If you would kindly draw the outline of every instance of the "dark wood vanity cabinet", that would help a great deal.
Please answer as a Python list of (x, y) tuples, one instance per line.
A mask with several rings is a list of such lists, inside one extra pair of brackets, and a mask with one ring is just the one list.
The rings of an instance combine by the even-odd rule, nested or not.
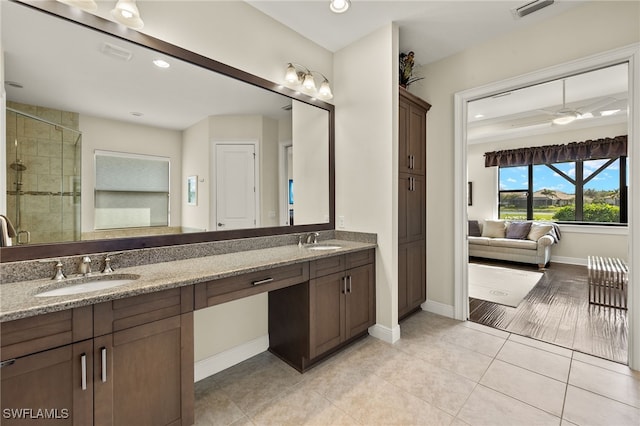
[(375, 250), (365, 251), (330, 257), (310, 262), (310, 280), (302, 284), (269, 292), (269, 323), (270, 351), (301, 371), (341, 346), (366, 333), (369, 327), (375, 323)]
[(398, 316), (400, 320), (419, 308), (426, 300), (426, 115), (431, 105), (400, 87), (399, 92), (399, 181), (398, 202)]
[[(2, 424), (131, 425), (189, 425), (193, 423), (193, 288), (189, 286), (111, 301), (96, 305), (2, 323)], [(58, 416), (56, 420), (40, 420), (30, 423), (20, 420), (6, 418), (7, 409), (31, 416), (39, 415), (38, 410), (49, 410), (43, 415)]]

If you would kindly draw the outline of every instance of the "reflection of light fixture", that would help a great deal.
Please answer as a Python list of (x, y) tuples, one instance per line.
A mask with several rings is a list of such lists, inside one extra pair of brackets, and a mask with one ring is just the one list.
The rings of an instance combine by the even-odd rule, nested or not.
[(347, 11), (349, 9), (350, 5), (350, 0), (331, 0), (330, 3), (330, 10), (335, 13), (343, 13)]
[(162, 59), (155, 59), (154, 61), (153, 59), (153, 64), (159, 68), (168, 68), (170, 67), (170, 63)]
[(57, 0), (60, 2), (68, 5), (74, 7), (79, 8), (88, 12), (95, 12), (97, 9), (97, 3), (93, 0)]
[(561, 111), (563, 110), (556, 112), (556, 116), (552, 121), (553, 123), (559, 125), (565, 125), (570, 123), (574, 121), (578, 118), (578, 114), (574, 111)]
[[(285, 81), (294, 84), (301, 84), (307, 93), (325, 100), (333, 98), (333, 96), (328, 79), (320, 72), (311, 70), (301, 65), (292, 63), (288, 63), (285, 75)], [(322, 81), (318, 90), (313, 74), (317, 74), (322, 77)]]
[(111, 11), (111, 15), (120, 23), (136, 30), (143, 28), (144, 24), (140, 16), (135, 0), (118, 0), (115, 8)]
[(615, 110), (611, 110), (601, 111), (600, 114), (602, 116), (608, 116), (613, 115), (619, 112), (621, 110), (619, 109), (613, 109)]

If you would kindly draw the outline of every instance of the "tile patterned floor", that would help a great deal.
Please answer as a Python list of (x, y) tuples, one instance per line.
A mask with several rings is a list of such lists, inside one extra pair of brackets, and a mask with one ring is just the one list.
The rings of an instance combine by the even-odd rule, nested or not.
[(609, 426), (640, 425), (640, 372), (630, 370), (626, 366), (567, 349), (470, 322), (461, 322), (420, 311), (401, 324), (402, 339), (393, 346), (371, 337), (361, 340), (302, 375), (269, 353), (265, 352), (231, 368), (196, 383), (196, 425), (486, 425), (604, 425)]

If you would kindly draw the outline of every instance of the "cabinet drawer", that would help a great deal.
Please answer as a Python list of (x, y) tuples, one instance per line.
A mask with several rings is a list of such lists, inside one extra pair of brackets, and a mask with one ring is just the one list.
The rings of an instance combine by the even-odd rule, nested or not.
[(375, 250), (373, 249), (366, 250), (347, 254), (346, 259), (346, 269), (350, 269), (355, 267), (362, 266), (367, 264), (374, 263), (375, 259)]
[(219, 304), (260, 293), (278, 289), (304, 282), (309, 279), (309, 265), (307, 261), (302, 263), (273, 268), (207, 282), (196, 285), (195, 292), (195, 309), (199, 309)]
[(310, 262), (310, 278), (315, 278), (341, 272), (347, 269), (373, 263), (375, 259), (375, 249), (370, 249), (361, 251), (349, 253), (344, 255), (338, 255), (324, 258), (313, 261)]
[(94, 335), (99, 336), (121, 330), (189, 312), (193, 310), (193, 285), (177, 288), (101, 303), (94, 306)]
[(1, 323), (0, 328), (1, 354), (2, 360), (6, 360), (61, 346), (92, 337), (92, 306), (78, 308), (72, 309)]

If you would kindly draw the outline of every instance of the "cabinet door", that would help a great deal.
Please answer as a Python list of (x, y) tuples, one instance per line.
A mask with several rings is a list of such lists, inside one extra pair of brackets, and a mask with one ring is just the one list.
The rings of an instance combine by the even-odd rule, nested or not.
[(361, 333), (366, 331), (369, 327), (375, 323), (375, 290), (374, 267), (373, 263), (346, 271), (347, 286), (346, 309), (346, 338), (348, 339)]
[(398, 123), (399, 129), (399, 172), (411, 172), (410, 166), (411, 164), (411, 160), (409, 150), (409, 144), (408, 140), (409, 136), (409, 128), (410, 104), (402, 98), (399, 99), (399, 119)]
[(422, 240), (407, 244), (399, 245), (398, 262), (399, 277), (398, 284), (398, 314), (400, 318), (417, 308), (426, 300), (426, 254), (425, 241)]
[(411, 104), (409, 110), (407, 144), (408, 142), (407, 157), (410, 162), (409, 167), (409, 171), (414, 174), (425, 175), (425, 168), (426, 122), (426, 110)]
[(185, 351), (192, 351), (193, 344), (192, 313), (187, 313), (120, 331), (94, 339), (95, 425), (170, 425), (193, 424), (193, 374), (184, 374), (193, 369), (193, 356), (185, 356)]
[(310, 280), (309, 290), (310, 306), (310, 355), (311, 359), (335, 347), (345, 340), (345, 299), (346, 285), (344, 272), (341, 272)]
[(399, 178), (398, 203), (399, 201), (398, 226), (398, 237), (399, 243), (403, 243), (426, 238), (426, 195), (425, 180), (424, 176), (406, 174), (402, 173)]
[(93, 424), (93, 395), (91, 378), (92, 360), (92, 340), (80, 342), (22, 357), (4, 362), (1, 369), (1, 404), (3, 425), (43, 425), (47, 424), (84, 426)]

